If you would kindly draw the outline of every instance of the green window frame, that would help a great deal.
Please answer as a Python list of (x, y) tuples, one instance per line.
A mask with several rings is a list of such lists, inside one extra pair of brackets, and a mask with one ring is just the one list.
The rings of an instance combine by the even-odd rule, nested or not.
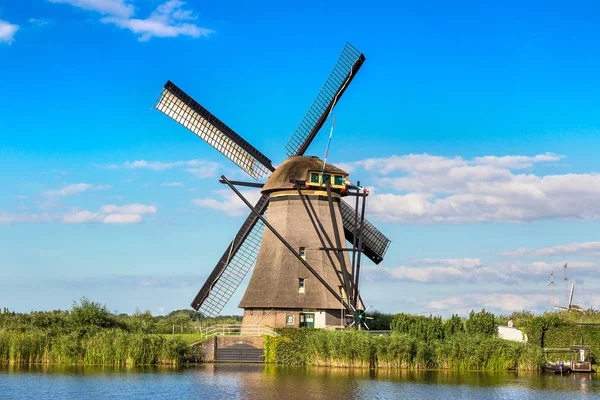
[(343, 181), (344, 181), (342, 177), (343, 176), (335, 176), (334, 179), (334, 184), (337, 185), (341, 186), (343, 185)]
[(323, 174), (322, 177), (322, 183), (324, 184), (328, 181), (332, 182), (331, 181), (331, 175), (329, 174)]
[(315, 173), (311, 173), (310, 182), (313, 183), (319, 183), (319, 174)]

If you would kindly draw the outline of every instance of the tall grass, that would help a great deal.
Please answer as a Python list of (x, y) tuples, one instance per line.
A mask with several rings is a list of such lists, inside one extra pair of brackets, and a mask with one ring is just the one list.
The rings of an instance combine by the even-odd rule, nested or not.
[(439, 368), (459, 370), (480, 370), (495, 371), (518, 370), (539, 370), (543, 362), (543, 355), (541, 349), (527, 344), (503, 340), (495, 337), (460, 335), (455, 335), (438, 343), (436, 347), (436, 361)]
[(13, 331), (0, 331), (0, 362), (15, 364), (38, 363), (59, 363), (97, 365), (135, 366), (156, 364), (177, 365), (185, 361), (190, 355), (190, 347), (183, 339), (176, 337), (168, 338), (162, 335), (130, 333), (117, 329), (111, 329), (92, 334), (83, 334), (76, 332), (60, 335), (53, 337), (42, 331), (17, 332)]
[(383, 368), (472, 370), (504, 371), (511, 370), (538, 370), (544, 362), (541, 349), (522, 343), (510, 342), (496, 338), (482, 335), (470, 336), (465, 333), (455, 334), (445, 340), (422, 341), (408, 334), (396, 334), (380, 336), (358, 331), (335, 331), (298, 329), (294, 331), (283, 329), (280, 333), (280, 337), (267, 340), (265, 347), (265, 357), (268, 362), (296, 365), (310, 365), (340, 367), (360, 367)]
[(347, 367), (370, 367), (372, 363), (372, 341), (368, 334), (349, 330), (335, 332), (323, 330), (317, 330), (308, 336), (307, 344), (309, 349), (313, 352), (313, 365), (324, 366)]

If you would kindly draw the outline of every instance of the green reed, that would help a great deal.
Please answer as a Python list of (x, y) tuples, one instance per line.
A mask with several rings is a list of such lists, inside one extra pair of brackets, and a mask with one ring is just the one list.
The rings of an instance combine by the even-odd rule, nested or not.
[(341, 367), (360, 367), (383, 368), (472, 370), (504, 371), (511, 370), (538, 370), (543, 363), (542, 350), (526, 343), (509, 342), (498, 338), (481, 335), (470, 336), (465, 333), (456, 334), (444, 340), (425, 341), (406, 334), (376, 335), (353, 330), (337, 331), (302, 329), (280, 329), (278, 338), (268, 338), (265, 343), (265, 359), (269, 362), (291, 365), (311, 365)]
[(51, 336), (47, 333), (39, 330), (25, 332), (7, 331), (0, 331), (0, 362), (5, 363), (23, 364), (30, 363), (57, 363), (99, 365), (114, 365), (133, 366), (157, 364), (176, 365), (180, 364), (186, 360), (190, 354), (190, 345), (180, 337), (167, 337), (155, 334), (131, 333), (116, 329), (111, 329), (89, 334), (77, 331)]

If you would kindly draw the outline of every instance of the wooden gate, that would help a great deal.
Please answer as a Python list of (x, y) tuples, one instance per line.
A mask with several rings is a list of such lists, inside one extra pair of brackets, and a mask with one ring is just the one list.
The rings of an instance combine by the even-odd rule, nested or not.
[(260, 363), (264, 362), (263, 354), (263, 350), (252, 346), (248, 344), (234, 344), (224, 347), (217, 347), (215, 357), (215, 362), (243, 362)]

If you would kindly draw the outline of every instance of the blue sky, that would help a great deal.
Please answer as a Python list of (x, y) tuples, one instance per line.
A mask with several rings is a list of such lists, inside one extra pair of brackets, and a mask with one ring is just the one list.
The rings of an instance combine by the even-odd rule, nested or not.
[[(484, 307), (499, 312), (549, 309), (549, 272), (555, 270), (557, 303), (564, 302), (562, 263), (569, 262), (569, 279), (576, 282), (575, 303), (585, 307), (600, 307), (598, 264), (600, 253), (600, 178), (598, 165), (600, 86), (600, 8), (591, 1), (569, 6), (556, 2), (448, 3), (378, 2), (284, 2), (128, 0), (23, 0), (0, 3), (0, 71), (3, 93), (0, 99), (0, 305), (19, 311), (66, 308), (83, 295), (106, 304), (112, 310), (131, 312), (138, 308), (158, 313), (187, 307), (243, 219), (245, 211), (217, 182), (218, 175), (239, 176), (238, 168), (201, 140), (151, 108), (167, 78), (173, 81), (277, 163), (284, 159), (284, 146), (317, 93), (347, 40), (366, 54), (367, 61), (338, 106), (330, 160), (351, 170), (351, 177), (372, 187), (368, 217), (394, 241), (383, 264), (365, 268), (363, 295), (369, 305), (386, 312), (461, 313)], [(322, 157), (328, 136), (322, 131), (308, 152)], [(224, 312), (235, 313), (241, 290)]]

